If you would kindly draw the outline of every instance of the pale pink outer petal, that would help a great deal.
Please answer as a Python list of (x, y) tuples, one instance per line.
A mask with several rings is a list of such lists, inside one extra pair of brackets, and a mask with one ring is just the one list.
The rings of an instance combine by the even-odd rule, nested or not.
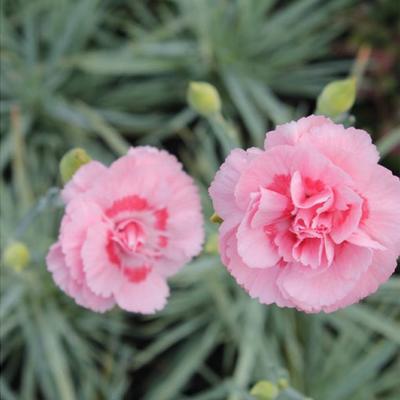
[(357, 302), (376, 291), (381, 284), (387, 281), (396, 269), (398, 253), (392, 249), (382, 251), (378, 250), (374, 250), (372, 261), (370, 267), (362, 274), (355, 287), (342, 299), (338, 302), (324, 309), (325, 312), (332, 312), (337, 310), (337, 309), (346, 307)]
[(316, 127), (311, 130), (308, 135), (304, 135), (300, 143), (310, 145), (316, 148), (322, 154), (332, 161), (336, 165), (352, 177), (354, 182), (363, 181), (369, 174), (370, 169), (374, 167), (379, 159), (379, 154), (376, 148), (372, 143), (370, 135), (366, 132), (352, 127), (346, 129), (341, 125), (335, 125)]
[(71, 276), (78, 282), (82, 282), (84, 278), (83, 263), (82, 264), (81, 249), (86, 238), (87, 230), (91, 225), (101, 220), (103, 216), (103, 212), (98, 205), (83, 197), (77, 196), (76, 198), (70, 201), (67, 205), (65, 214), (61, 223), (60, 234), (60, 241), (65, 258), (66, 263), (70, 269)]
[(88, 229), (86, 240), (82, 248), (82, 256), (87, 285), (94, 293), (105, 297), (116, 293), (121, 287), (125, 279), (120, 265), (112, 264), (107, 253), (107, 248), (109, 231), (109, 227), (102, 222), (98, 222)]
[(322, 270), (316, 269), (311, 269), (300, 264), (288, 264), (283, 270), (278, 280), (278, 284), (284, 296), (291, 300), (297, 308), (307, 312), (318, 312), (322, 311), (327, 307), (337, 304), (349, 294), (357, 285), (362, 275), (371, 265), (373, 252), (369, 249), (345, 243), (336, 249), (335, 258), (332, 264), (328, 267)]
[(315, 127), (326, 126), (326, 125), (335, 126), (331, 120), (323, 116), (310, 115), (310, 116), (301, 118), (301, 119), (277, 126), (275, 130), (267, 132), (264, 144), (266, 150), (275, 146), (286, 145), (295, 145)]
[(65, 258), (59, 242), (53, 244), (50, 249), (46, 259), (48, 269), (51, 273), (55, 282), (64, 292), (75, 300), (77, 304), (97, 312), (104, 312), (112, 308), (115, 303), (112, 297), (103, 297), (95, 295), (85, 284), (79, 284), (71, 277), (70, 272), (65, 262)]
[(246, 265), (252, 268), (266, 268), (274, 266), (280, 259), (277, 248), (270, 238), (266, 235), (263, 228), (251, 228), (249, 218), (247, 215), (239, 226), (237, 232), (237, 243), (238, 241), (237, 249), (239, 254)]
[(243, 215), (245, 209), (240, 208), (236, 203), (234, 194), (236, 185), (242, 173), (247, 167), (250, 161), (256, 158), (263, 152), (258, 149), (253, 148), (246, 151), (240, 149), (236, 149), (231, 152), (216, 174), (212, 183), (209, 189), (209, 193), (213, 202), (214, 211), (224, 220), (234, 218), (238, 223)]
[(329, 119), (325, 117), (312, 115), (296, 121), (279, 126), (273, 131), (266, 133), (265, 148), (269, 148), (280, 145), (292, 145), (303, 144), (315, 147), (318, 151), (329, 159), (354, 179), (355, 182), (362, 180), (367, 177), (369, 169), (375, 165), (379, 159), (379, 155), (376, 148), (372, 143), (370, 135), (365, 131), (351, 127), (345, 128), (339, 124), (335, 124)]
[(283, 297), (276, 283), (282, 269), (276, 266), (270, 268), (260, 269), (250, 268), (244, 264), (237, 251), (237, 242), (235, 237), (233, 234), (227, 241), (227, 260), (226, 267), (237, 282), (240, 285), (249, 293), (252, 298), (258, 299), (261, 303), (268, 304), (276, 303), (278, 306), (285, 307), (292, 307), (294, 306), (291, 301)]
[(153, 271), (147, 277), (144, 281), (137, 283), (132, 283), (126, 280), (117, 292), (114, 294), (117, 304), (122, 308), (128, 311), (146, 314), (151, 314), (164, 308), (169, 294), (169, 289), (165, 279)]
[(77, 196), (86, 192), (96, 181), (101, 175), (107, 171), (107, 167), (97, 161), (92, 161), (80, 167), (77, 172), (73, 175), (72, 179), (67, 183), (61, 193), (61, 196), (66, 204)]
[(172, 184), (183, 175), (182, 166), (174, 156), (165, 151), (146, 146), (144, 147), (138, 147), (129, 151), (128, 155), (120, 158), (111, 164), (106, 173), (100, 177), (89, 191), (89, 195), (99, 204), (105, 209), (109, 208), (116, 199), (121, 199), (128, 196), (137, 195), (152, 202), (160, 207), (164, 206), (173, 194)]
[(377, 164), (368, 178), (359, 188), (361, 195), (367, 200), (367, 216), (361, 221), (360, 228), (370, 235), (374, 239), (385, 247), (393, 247), (399, 255), (400, 249), (400, 179), (396, 177), (387, 169)]

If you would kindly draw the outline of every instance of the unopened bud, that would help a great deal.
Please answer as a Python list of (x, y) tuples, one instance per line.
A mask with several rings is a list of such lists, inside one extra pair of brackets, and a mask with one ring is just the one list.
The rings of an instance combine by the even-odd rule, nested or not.
[(280, 378), (277, 383), (278, 387), (281, 389), (285, 389), (289, 387), (289, 383), (287, 379), (283, 378)]
[(25, 244), (21, 242), (13, 242), (6, 247), (2, 256), (3, 262), (6, 267), (12, 268), (19, 272), (27, 266), (30, 260), (30, 254), (29, 250)]
[(210, 218), (211, 223), (220, 224), (224, 221), (223, 220), (218, 214), (214, 213)]
[(76, 172), (82, 165), (86, 164), (91, 161), (91, 159), (84, 149), (78, 148), (74, 148), (66, 153), (62, 158), (59, 165), (60, 174), (63, 182), (65, 184), (71, 179)]
[(218, 92), (214, 86), (206, 82), (190, 82), (187, 93), (187, 99), (190, 105), (195, 111), (204, 116), (209, 116), (216, 113), (220, 112), (221, 108), (221, 102), (220, 97)]
[(269, 381), (260, 381), (256, 383), (256, 385), (251, 389), (250, 394), (253, 396), (258, 400), (272, 400), (276, 399), (279, 394), (279, 389), (276, 385)]
[(317, 113), (331, 117), (335, 117), (350, 110), (355, 101), (356, 95), (356, 79), (354, 77), (335, 81), (328, 84), (322, 91), (317, 100)]

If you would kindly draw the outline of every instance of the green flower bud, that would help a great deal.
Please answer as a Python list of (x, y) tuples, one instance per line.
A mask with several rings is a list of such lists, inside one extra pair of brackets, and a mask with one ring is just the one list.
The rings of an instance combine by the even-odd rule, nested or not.
[(356, 79), (353, 77), (346, 79), (332, 82), (325, 86), (325, 87), (317, 99), (317, 113), (331, 117), (335, 117), (349, 110), (354, 104), (356, 96)]
[(27, 266), (30, 260), (30, 254), (29, 250), (25, 244), (21, 242), (13, 242), (6, 247), (3, 253), (2, 257), (4, 265), (10, 268), (14, 268), (18, 273)]
[(215, 213), (210, 217), (210, 221), (213, 223), (220, 224), (224, 221), (223, 220), (220, 216)]
[(256, 385), (251, 389), (250, 394), (253, 396), (258, 400), (272, 400), (276, 399), (279, 394), (279, 389), (276, 385), (269, 381), (260, 381), (256, 383)]
[(289, 383), (287, 379), (283, 378), (280, 378), (277, 383), (279, 388), (281, 389), (285, 389), (289, 387)]
[(60, 174), (63, 182), (65, 184), (72, 178), (75, 173), (82, 165), (86, 164), (91, 161), (90, 157), (86, 152), (86, 151), (80, 148), (76, 148), (67, 152), (62, 158), (59, 165)]
[(187, 98), (188, 102), (193, 109), (200, 114), (206, 117), (216, 113), (220, 112), (221, 108), (221, 101), (218, 92), (214, 86), (206, 82), (190, 82), (187, 93)]

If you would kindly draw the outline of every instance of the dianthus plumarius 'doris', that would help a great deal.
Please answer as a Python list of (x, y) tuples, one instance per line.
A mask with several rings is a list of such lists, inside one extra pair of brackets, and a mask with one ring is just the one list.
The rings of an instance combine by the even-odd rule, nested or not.
[(50, 248), (47, 258), (47, 265), (57, 285), (80, 305), (101, 313), (117, 305), (126, 310), (145, 314), (152, 313), (163, 308), (169, 293), (167, 278), (174, 274), (200, 252), (204, 235), (200, 199), (193, 181), (183, 170), (176, 158), (164, 151), (149, 147), (130, 148), (127, 155), (116, 160), (109, 168), (96, 161), (91, 161), (80, 167), (63, 189), (62, 197), (66, 204), (65, 214), (62, 220), (58, 241)]
[(354, 303), (372, 293), (393, 274), (400, 249), (400, 181), (389, 170), (378, 164), (379, 155), (368, 134), (362, 130), (343, 127), (322, 116), (310, 116), (280, 126), (266, 135), (264, 149), (233, 150), (217, 173), (209, 190), (216, 213), (223, 219), (219, 236), (219, 247), (222, 261), (234, 278), (250, 295), (262, 303), (295, 308), (308, 312), (331, 312)]

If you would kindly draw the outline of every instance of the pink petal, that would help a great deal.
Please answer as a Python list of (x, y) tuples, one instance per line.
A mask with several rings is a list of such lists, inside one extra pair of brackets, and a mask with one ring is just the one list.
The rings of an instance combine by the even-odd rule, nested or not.
[(272, 224), (282, 217), (286, 216), (290, 204), (288, 198), (276, 192), (267, 189), (261, 188), (260, 191), (260, 198), (257, 211), (256, 212), (251, 220), (251, 225), (253, 228), (257, 228)]
[(88, 230), (86, 240), (83, 245), (81, 254), (82, 256), (87, 285), (94, 293), (105, 297), (114, 294), (119, 290), (125, 279), (121, 269), (121, 265), (117, 265), (113, 263), (108, 251), (109, 239), (109, 227), (103, 223), (99, 222), (91, 226)]
[(363, 218), (359, 227), (363, 230), (376, 241), (387, 247), (393, 247), (399, 251), (400, 247), (400, 182), (399, 178), (394, 176), (389, 170), (377, 164), (368, 179), (358, 189), (366, 201)]
[(239, 207), (244, 210), (247, 208), (252, 198), (252, 193), (258, 193), (261, 188), (268, 188), (274, 184), (277, 177), (285, 177), (291, 175), (291, 166), (293, 157), (296, 150), (290, 146), (279, 146), (263, 153), (249, 163), (246, 169), (242, 172), (235, 189), (235, 196)]
[(273, 266), (279, 261), (280, 257), (276, 247), (272, 241), (271, 237), (266, 234), (263, 227), (257, 228), (251, 228), (249, 220), (249, 215), (242, 222), (239, 226), (237, 233), (238, 247), (238, 252), (242, 258), (245, 264), (252, 268), (265, 268)]
[(293, 307), (292, 303), (283, 297), (276, 283), (277, 279), (282, 271), (281, 267), (275, 266), (270, 268), (262, 269), (248, 268), (243, 262), (237, 251), (237, 244), (236, 239), (233, 235), (227, 244), (228, 250), (229, 261), (227, 268), (239, 285), (240, 285), (249, 293), (252, 298), (257, 298), (261, 303), (268, 304), (275, 303), (280, 306)]
[(96, 161), (92, 161), (87, 164), (81, 166), (64, 188), (61, 195), (66, 204), (77, 196), (86, 192), (95, 182), (101, 175), (107, 171), (107, 169), (104, 165)]
[(104, 312), (112, 308), (115, 303), (112, 297), (103, 297), (95, 295), (84, 283), (81, 284), (74, 280), (70, 274), (70, 272), (65, 262), (64, 254), (62, 252), (60, 243), (55, 243), (50, 249), (46, 260), (49, 271), (52, 273), (54, 281), (64, 292), (73, 298), (79, 305), (97, 312)]
[(146, 314), (151, 314), (161, 309), (165, 306), (167, 298), (169, 294), (169, 289), (165, 280), (156, 273), (151, 272), (144, 281), (137, 283), (133, 283), (126, 281), (115, 294), (115, 298), (118, 305), (122, 308), (128, 311)]
[(378, 250), (383, 250), (387, 249), (378, 242), (372, 239), (367, 233), (360, 229), (357, 229), (357, 230), (353, 232), (349, 238), (347, 238), (347, 241), (358, 246), (366, 247), (371, 249)]
[(361, 276), (368, 268), (371, 264), (372, 258), (372, 251), (368, 249), (345, 243), (336, 249), (335, 258), (331, 266), (320, 270), (311, 269), (300, 264), (290, 264), (285, 268), (279, 278), (278, 284), (283, 294), (299, 308), (307, 312), (318, 312), (341, 301), (357, 284)]
[(240, 219), (243, 214), (243, 210), (236, 204), (236, 200), (234, 195), (236, 185), (242, 172), (246, 169), (250, 161), (256, 158), (261, 152), (261, 150), (255, 149), (250, 149), (246, 151), (239, 149), (235, 149), (230, 154), (217, 172), (213, 181), (209, 189), (209, 192), (213, 202), (214, 209), (219, 216), (225, 220), (226, 219), (235, 217)]
[(332, 192), (329, 188), (321, 190), (321, 191), (315, 194), (308, 196), (306, 192), (306, 189), (303, 183), (302, 177), (299, 171), (295, 171), (291, 178), (290, 188), (292, 200), (294, 205), (299, 208), (310, 208), (314, 206), (325, 202), (333, 196)]
[(310, 130), (309, 134), (302, 136), (301, 143), (312, 145), (318, 151), (329, 159), (337, 166), (353, 178), (354, 181), (362, 181), (368, 174), (369, 169), (375, 166), (379, 159), (379, 155), (376, 148), (372, 143), (370, 135), (365, 131), (353, 128), (345, 128), (341, 125), (335, 124), (331, 124), (333, 125), (316, 127)]
[(310, 115), (310, 116), (302, 118), (297, 121), (290, 122), (282, 125), (278, 125), (276, 129), (267, 133), (264, 145), (266, 149), (281, 145), (294, 145), (309, 134), (309, 133), (313, 128), (323, 126), (334, 126), (333, 122), (329, 119), (323, 116)]
[(70, 269), (71, 276), (80, 283), (84, 278), (83, 265), (81, 255), (82, 246), (86, 237), (88, 227), (101, 220), (103, 213), (101, 209), (94, 203), (79, 196), (69, 202), (66, 208), (66, 213), (61, 223), (60, 236), (60, 240), (66, 263)]
[(330, 234), (330, 236), (335, 243), (339, 244), (350, 237), (356, 230), (359, 226), (362, 214), (362, 200), (360, 196), (355, 193), (350, 189), (343, 187), (340, 191), (336, 192), (336, 199), (344, 199), (343, 202), (346, 206), (346, 210), (335, 212), (333, 216), (332, 227)]
[(354, 288), (339, 302), (330, 306), (325, 308), (324, 312), (333, 312), (340, 308), (343, 308), (358, 301), (375, 292), (382, 283), (386, 282), (395, 271), (397, 263), (397, 254), (395, 250), (391, 249), (388, 249), (384, 251), (377, 250), (373, 252), (373, 258), (370, 267), (365, 271), (364, 271)]

